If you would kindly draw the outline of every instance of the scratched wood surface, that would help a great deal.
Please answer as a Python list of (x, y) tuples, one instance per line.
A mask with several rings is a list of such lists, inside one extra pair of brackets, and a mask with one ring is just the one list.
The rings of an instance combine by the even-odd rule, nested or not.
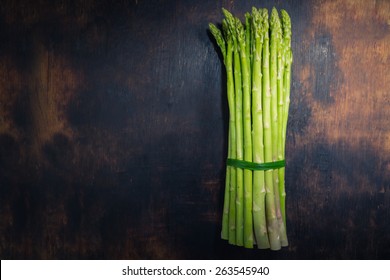
[[(5, 259), (345, 259), (390, 259), (390, 0), (282, 1), (179, 1), (171, 0), (149, 1), (9, 1), (0, 1), (0, 258)], [(278, 252), (242, 249), (228, 245), (219, 239), (227, 137), (227, 107), (224, 71), (216, 47), (207, 31), (208, 22), (221, 23), (221, 6), (240, 16), (253, 6), (285, 8), (292, 17), (294, 58), (290, 115), (288, 126), (286, 180), (289, 247)]]

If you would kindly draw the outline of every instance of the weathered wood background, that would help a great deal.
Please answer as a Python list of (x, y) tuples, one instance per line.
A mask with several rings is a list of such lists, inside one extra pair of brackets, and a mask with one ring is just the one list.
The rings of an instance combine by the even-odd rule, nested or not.
[[(298, 259), (390, 259), (390, 0), (237, 1), (188, 1), (171, 0), (149, 1), (21, 1), (10, 0), (0, 2), (0, 257), (4, 259), (185, 259), (213, 258)], [(289, 247), (278, 252), (242, 249), (228, 245), (219, 239), (226, 151), (227, 127), (227, 108), (224, 70), (216, 47), (207, 30), (208, 22), (221, 23), (221, 8), (226, 7), (238, 16), (250, 10), (253, 6), (285, 8), (292, 17), (294, 58), (292, 92), (287, 144), (287, 202)]]

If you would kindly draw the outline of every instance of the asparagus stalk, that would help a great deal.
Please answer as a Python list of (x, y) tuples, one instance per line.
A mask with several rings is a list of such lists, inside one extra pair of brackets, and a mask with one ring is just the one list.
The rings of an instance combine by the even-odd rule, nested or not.
[[(254, 43), (253, 45), (252, 100), (253, 141), (253, 162), (260, 163), (264, 163), (263, 125), (262, 92), (262, 81), (261, 64), (262, 56), (263, 34), (264, 33), (261, 13), (258, 12), (256, 8), (252, 8), (252, 27)], [(253, 218), (255, 237), (258, 249), (265, 249), (270, 247), (267, 230), (265, 210), (265, 194), (264, 171), (258, 170), (253, 173)]]
[[(243, 120), (242, 116), (243, 110), (243, 100), (242, 102), (243, 95), (240, 54), (237, 32), (237, 21), (230, 12), (223, 8), (223, 11), (232, 36), (234, 49), (233, 54), (234, 81), (235, 89), (235, 99), (236, 131), (236, 159), (243, 160), (244, 156), (243, 137), (244, 139), (243, 128)], [(244, 201), (243, 202), (244, 188), (243, 190), (244, 180), (243, 169), (237, 167), (236, 172), (236, 191), (234, 201), (230, 200), (230, 203), (235, 203), (236, 211), (236, 245), (243, 246), (244, 244), (244, 211), (243, 207)]]
[[(277, 161), (279, 153), (279, 133), (282, 120), (278, 113), (278, 103), (279, 99), (277, 95), (281, 95), (278, 92), (278, 53), (281, 46), (282, 35), (280, 19), (277, 10), (273, 7), (271, 14), (270, 22), (271, 38), (271, 46), (270, 44), (271, 52), (270, 56), (271, 66), (271, 100), (272, 122), (271, 126), (272, 134), (272, 157), (273, 161)], [(280, 207), (279, 182), (279, 170), (275, 169), (273, 172), (273, 178), (275, 198), (276, 215), (278, 220), (280, 239), (282, 247), (288, 245), (286, 233)]]
[[(278, 16), (277, 12), (274, 7), (271, 12), (269, 23), (270, 25), (270, 76), (271, 104), (271, 117), (272, 157), (272, 161), (276, 161), (278, 153), (278, 123), (277, 100), (277, 52), (279, 37), (279, 28), (277, 20)], [(278, 177), (278, 170), (272, 170), (273, 182), (276, 216), (279, 224), (280, 213), (279, 200)], [(279, 231), (280, 234), (280, 228)]]
[[(251, 112), (251, 102), (250, 79), (250, 61), (247, 52), (245, 34), (244, 28), (240, 20), (236, 18), (236, 23), (237, 37), (241, 62), (241, 66), (243, 89), (243, 122), (244, 144), (244, 160), (252, 163), (252, 135)], [(244, 169), (244, 230), (244, 246), (251, 249), (253, 246), (253, 227), (252, 204), (252, 171), (248, 169)]]
[[(262, 95), (263, 109), (263, 122), (264, 144), (264, 156), (265, 162), (272, 162), (272, 144), (271, 121), (271, 100), (270, 77), (270, 69), (269, 62), (270, 58), (269, 47), (269, 38), (268, 31), (269, 27), (268, 18), (268, 10), (263, 8), (262, 12), (264, 28), (263, 35), (264, 40), (263, 43), (263, 58), (262, 62), (263, 80), (262, 90), (263, 96)], [(278, 250), (281, 248), (278, 223), (276, 215), (273, 180), (273, 170), (265, 170), (266, 208), (267, 227), (271, 251), (272, 250)]]
[[(222, 225), (221, 238), (227, 240), (229, 235), (228, 221), (229, 219), (229, 195), (231, 184), (231, 167), (227, 167), (226, 172), (225, 188), (224, 197), (224, 203), (222, 221)], [(228, 99), (229, 110), (231, 111), (231, 106), (234, 105), (231, 101), (229, 94), (229, 78), (227, 62), (227, 58), (228, 54), (226, 41), (225, 40), (220, 29), (215, 26), (214, 24), (210, 23), (209, 28), (217, 43), (220, 48), (227, 73)], [(229, 126), (228, 149), (228, 157), (231, 157), (232, 135), (231, 125), (232, 119), (230, 113), (229, 120)]]
[[(292, 61), (291, 42), (291, 22), (290, 18), (288, 14), (285, 10), (281, 10), (282, 21), (283, 31), (283, 49), (284, 61), (283, 82), (283, 86), (284, 104), (283, 109), (282, 132), (281, 136), (282, 142), (282, 152), (283, 160), (285, 157), (286, 133), (287, 126), (288, 115), (290, 100), (290, 90), (291, 68)], [(280, 198), (281, 210), (284, 223), (286, 229), (286, 216), (285, 201), (286, 197), (285, 188), (285, 169), (284, 167), (280, 169), (280, 177), (284, 179), (279, 185)]]
[[(277, 80), (278, 102), (278, 113), (279, 121), (278, 126), (279, 130), (278, 132), (279, 136), (278, 141), (278, 160), (284, 160), (284, 136), (283, 132), (284, 114), (284, 85), (283, 87), (284, 79), (283, 81), (284, 70), (285, 52), (283, 38), (280, 41), (280, 45), (278, 48), (278, 63), (277, 67), (278, 69)], [(286, 226), (285, 221), (285, 213), (284, 209), (285, 201), (285, 195), (284, 186), (285, 182), (284, 178), (285, 174), (285, 168), (283, 167), (278, 169), (278, 184), (281, 215), (284, 224), (284, 228)]]
[[(283, 153), (284, 149), (283, 129), (284, 115), (284, 92), (283, 79), (285, 56), (285, 50), (283, 37), (281, 34), (278, 41), (277, 56), (277, 88), (278, 110), (278, 160), (284, 160), (284, 155)], [(284, 167), (277, 169), (278, 175), (279, 204), (281, 213), (281, 218), (283, 222), (283, 226), (285, 229), (285, 214), (283, 210), (285, 202), (284, 198), (285, 196), (284, 188), (284, 184), (285, 168)], [(284, 239), (282, 237), (282, 246), (287, 245)]]
[[(243, 141), (242, 106), (243, 108), (242, 99), (242, 88), (241, 67), (238, 46), (237, 41), (235, 38), (234, 65), (234, 70), (235, 92), (235, 103), (236, 125), (236, 158), (243, 161)], [(236, 244), (242, 246), (243, 244), (243, 191), (244, 193), (243, 186), (244, 183), (243, 178), (243, 171), (241, 168), (237, 168), (236, 174), (237, 178), (236, 193), (235, 199), (236, 209)]]
[[(230, 114), (229, 130), (231, 131), (230, 136), (231, 136), (230, 155), (231, 158), (235, 158), (237, 153), (236, 132), (236, 125), (235, 120), (236, 116), (235, 91), (235, 85), (233, 69), (233, 57), (235, 50), (234, 36), (228, 22), (225, 18), (222, 23), (223, 24), (223, 28), (227, 42), (228, 50), (227, 61), (226, 59), (227, 68), (228, 90)], [(235, 167), (231, 167), (230, 172), (230, 185), (228, 202), (229, 206), (229, 217), (228, 221), (229, 225), (229, 232), (228, 239), (230, 244), (236, 245), (237, 226), (236, 223), (236, 203), (237, 181), (237, 171)]]
[[(236, 158), (236, 147), (235, 106), (235, 101), (233, 69), (233, 40), (232, 35), (228, 26), (228, 24), (225, 19), (223, 22), (223, 28), (225, 35), (227, 43), (226, 67), (227, 73), (227, 88), (228, 100), (230, 115), (229, 128), (230, 144), (229, 149), (230, 153), (229, 158)], [(226, 199), (229, 206), (228, 222), (229, 226), (229, 232), (228, 239), (231, 244), (236, 244), (235, 206), (236, 184), (236, 167), (230, 167), (230, 185), (229, 194)]]

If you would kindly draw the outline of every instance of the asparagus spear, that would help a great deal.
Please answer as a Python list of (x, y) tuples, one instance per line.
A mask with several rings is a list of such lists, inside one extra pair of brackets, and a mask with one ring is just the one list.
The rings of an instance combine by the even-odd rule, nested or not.
[(278, 154), (278, 141), (277, 143), (278, 135), (278, 128), (277, 93), (277, 55), (278, 45), (280, 37), (280, 25), (277, 11), (274, 7), (271, 12), (270, 21), (270, 67), (271, 99), (271, 123), (272, 145), (272, 161), (276, 161)]
[[(236, 24), (237, 24), (236, 20), (230, 12), (225, 9), (222, 9), (224, 15), (233, 39), (233, 64), (234, 72), (235, 98), (236, 132), (236, 159), (243, 160), (244, 156), (243, 137), (244, 139), (242, 112), (243, 112), (242, 89), (241, 64)], [(236, 191), (234, 201), (230, 200), (230, 203), (235, 203), (236, 211), (236, 245), (243, 246), (244, 240), (243, 230), (244, 226), (244, 220), (243, 197), (244, 191), (243, 186), (244, 182), (243, 171), (241, 168), (236, 168)]]
[[(262, 56), (263, 34), (264, 33), (261, 13), (255, 8), (252, 8), (252, 26), (254, 43), (253, 48), (252, 97), (252, 109), (253, 131), (253, 162), (260, 163), (264, 163), (263, 125), (262, 92), (262, 81), (261, 64)], [(259, 170), (254, 171), (253, 188), (253, 218), (255, 237), (258, 249), (265, 249), (270, 247), (268, 237), (265, 210), (265, 194), (264, 171)]]
[[(272, 144), (271, 121), (271, 100), (270, 77), (270, 72), (269, 61), (270, 57), (269, 48), (269, 38), (268, 31), (269, 27), (268, 18), (268, 9), (262, 9), (263, 22), (264, 26), (263, 37), (264, 38), (263, 45), (263, 58), (262, 62), (263, 80), (262, 90), (263, 96), (262, 95), (263, 109), (263, 122), (264, 144), (264, 156), (265, 162), (272, 162)], [(278, 223), (276, 215), (273, 180), (273, 170), (265, 170), (266, 208), (267, 227), (271, 251), (272, 250), (278, 250), (281, 248)]]
[[(235, 101), (233, 69), (233, 39), (227, 21), (223, 19), (223, 29), (225, 34), (227, 45), (226, 67), (227, 73), (227, 78), (228, 86), (227, 84), (228, 100), (229, 108), (230, 112), (229, 117), (230, 115), (229, 127), (230, 143), (229, 149), (230, 153), (229, 157), (234, 158), (236, 157), (236, 142), (235, 105)], [(228, 200), (227, 204), (229, 204), (229, 216), (228, 214), (229, 232), (228, 239), (231, 244), (236, 244), (236, 226), (235, 211), (236, 179), (236, 167), (230, 167), (230, 185), (229, 194), (226, 200)]]
[[(227, 62), (229, 54), (231, 51), (231, 45), (229, 51), (225, 40), (220, 29), (215, 26), (214, 24), (210, 23), (209, 28), (217, 43), (220, 48), (225, 66), (227, 74), (227, 81), (228, 103), (230, 112), (232, 111), (232, 106), (234, 106), (230, 97), (229, 90), (229, 86), (230, 82), (229, 77), (229, 72)], [(231, 186), (231, 170), (232, 168), (228, 166), (226, 170), (225, 190), (224, 195), (224, 203), (222, 221), (222, 225), (221, 238), (227, 240), (229, 235), (229, 229), (228, 225), (229, 219), (229, 194)], [(231, 123), (232, 121), (232, 114), (230, 113), (229, 120), (229, 127), (228, 150), (228, 157), (231, 157), (232, 135)]]
[[(242, 113), (243, 109), (242, 98), (242, 88), (241, 67), (239, 55), (238, 45), (236, 39), (234, 39), (235, 43), (234, 60), (234, 70), (235, 92), (235, 103), (236, 125), (236, 159), (243, 160), (243, 136)], [(236, 244), (242, 246), (243, 244), (243, 191), (244, 193), (243, 186), (244, 183), (243, 178), (243, 169), (237, 168), (236, 175), (237, 177), (236, 194), (234, 202), (236, 205)]]
[[(283, 75), (284, 71), (285, 51), (284, 42), (282, 34), (280, 34), (280, 38), (278, 41), (277, 56), (277, 90), (278, 112), (278, 160), (284, 160), (284, 155), (283, 153), (284, 149), (283, 129), (284, 113), (284, 98)], [(285, 229), (285, 219), (283, 210), (284, 206), (284, 198), (285, 194), (284, 189), (284, 184), (285, 168), (284, 167), (277, 169), (278, 175), (279, 204), (281, 218), (280, 218), (283, 222), (283, 226)], [(282, 246), (286, 245), (287, 236), (281, 238)], [(283, 32), (280, 27), (280, 33)]]
[[(250, 61), (247, 52), (245, 34), (244, 28), (240, 20), (236, 18), (236, 26), (238, 43), (241, 62), (241, 66), (243, 89), (243, 122), (244, 144), (244, 160), (252, 163), (252, 137), (251, 114), (251, 102), (250, 79)], [(248, 169), (244, 169), (244, 235), (244, 246), (251, 249), (253, 246), (253, 228), (252, 205), (252, 171)]]
[[(271, 65), (271, 100), (272, 122), (271, 126), (272, 134), (272, 157), (273, 161), (277, 161), (279, 153), (278, 148), (280, 126), (282, 121), (281, 116), (278, 116), (278, 95), (280, 95), (278, 92), (278, 53), (281, 46), (282, 35), (280, 19), (276, 8), (273, 8), (271, 14), (270, 21), (271, 39), (271, 43), (270, 47), (271, 51), (270, 57)], [(273, 172), (273, 178), (275, 198), (276, 215), (278, 220), (280, 239), (282, 247), (288, 245), (286, 232), (285, 229), (280, 208), (279, 181), (279, 172), (276, 168)]]
[[(282, 141), (282, 152), (283, 160), (285, 157), (286, 131), (288, 118), (288, 114), (290, 101), (290, 90), (291, 68), (292, 61), (291, 42), (291, 22), (290, 18), (288, 14), (285, 10), (281, 10), (282, 21), (283, 31), (283, 47), (284, 61), (283, 84), (284, 105), (283, 108), (282, 133), (281, 137)], [(286, 196), (285, 189), (285, 169), (284, 167), (280, 169), (281, 176), (284, 180), (279, 184), (280, 200), (282, 216), (286, 228), (286, 219), (285, 200)]]

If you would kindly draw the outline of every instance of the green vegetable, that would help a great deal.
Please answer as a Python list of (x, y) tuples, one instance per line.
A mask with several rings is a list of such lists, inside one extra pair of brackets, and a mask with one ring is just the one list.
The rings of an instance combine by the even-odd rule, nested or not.
[[(285, 168), (275, 165), (284, 163), (290, 89), (292, 56), (291, 47), (291, 21), (286, 11), (281, 10), (281, 21), (277, 9), (273, 8), (269, 19), (267, 10), (252, 8), (252, 13), (246, 13), (244, 25), (240, 20), (225, 9), (221, 9), (225, 17), (222, 22), (222, 31), (212, 24), (208, 25), (212, 34), (221, 50), (226, 70), (227, 84), (227, 95), (229, 110), (228, 159), (227, 163), (221, 238), (229, 241), (230, 244), (252, 248), (256, 244), (259, 249), (279, 250), (283, 246), (287, 246), (285, 199)], [(237, 162), (247, 162), (259, 165), (275, 162), (274, 169), (250, 168)]]
[[(281, 137), (282, 141), (282, 157), (285, 158), (285, 149), (286, 133), (288, 117), (288, 113), (290, 101), (290, 94), (291, 72), (292, 58), (291, 43), (291, 22), (290, 18), (288, 14), (285, 10), (281, 10), (283, 31), (283, 53), (284, 61), (283, 84), (283, 92), (284, 96), (282, 124), (282, 133)], [(279, 186), (281, 199), (281, 206), (282, 216), (285, 224), (286, 222), (285, 199), (286, 195), (285, 190), (285, 168), (281, 168), (279, 171), (280, 175), (278, 176), (281, 178)]]
[[(252, 113), (253, 135), (253, 162), (260, 163), (264, 163), (263, 125), (262, 92), (262, 52), (264, 33), (262, 22), (263, 18), (260, 12), (256, 8), (252, 8), (252, 27), (254, 38), (253, 49), (252, 90)], [(266, 194), (264, 178), (264, 171), (258, 170), (253, 173), (253, 215), (254, 231), (257, 242), (257, 247), (260, 249), (265, 249), (270, 247), (269, 243), (265, 212), (265, 194)]]

